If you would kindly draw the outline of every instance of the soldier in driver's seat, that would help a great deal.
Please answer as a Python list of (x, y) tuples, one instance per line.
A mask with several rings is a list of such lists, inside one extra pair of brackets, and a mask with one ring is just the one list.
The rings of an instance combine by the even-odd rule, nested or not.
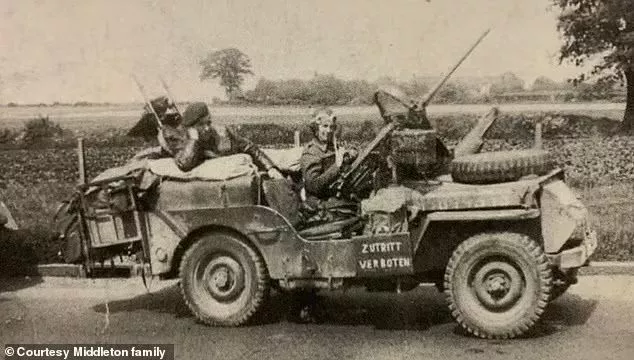
[(358, 203), (343, 199), (336, 198), (335, 193), (331, 186), (338, 177), (343, 166), (353, 161), (357, 156), (356, 151), (345, 152), (337, 148), (336, 138), (338, 130), (337, 118), (331, 108), (321, 108), (314, 112), (310, 122), (310, 128), (313, 138), (305, 147), (300, 160), (306, 197), (307, 214), (313, 213), (307, 222), (328, 222), (346, 219), (358, 215)]

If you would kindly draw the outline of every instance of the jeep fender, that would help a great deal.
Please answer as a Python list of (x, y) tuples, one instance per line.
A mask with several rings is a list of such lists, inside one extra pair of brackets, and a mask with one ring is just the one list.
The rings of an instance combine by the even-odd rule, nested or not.
[(433, 222), (448, 221), (452, 222), (469, 221), (501, 221), (526, 220), (538, 218), (540, 215), (540, 209), (499, 209), (497, 210), (483, 210), (461, 211), (445, 211), (430, 213), (424, 218), (420, 234), (415, 241), (414, 252), (418, 251), (420, 245), (430, 224)]
[(543, 185), (540, 201), (542, 214), (541, 221), (542, 234), (544, 243), (544, 248), (546, 253), (554, 253), (559, 252), (569, 238), (574, 234), (577, 229), (585, 230), (584, 228), (587, 224), (587, 220), (588, 212), (586, 208), (576, 197), (570, 188), (562, 180), (556, 180)]
[(300, 251), (301, 245), (294, 230), (282, 215), (267, 207), (254, 205), (237, 207), (156, 211), (148, 213), (148, 233), (150, 240), (150, 249), (152, 269), (153, 274), (160, 274), (168, 272), (178, 265), (175, 257), (178, 246), (190, 240), (202, 232), (213, 230), (221, 230), (237, 232), (249, 240), (254, 247), (263, 257), (272, 275), (280, 271), (275, 261), (280, 262), (278, 253), (290, 250), (285, 248), (290, 245)]
[[(459, 232), (463, 230), (461, 223), (472, 226), (474, 222), (480, 222), (484, 229), (492, 222), (527, 222), (534, 221), (540, 217), (540, 210), (536, 208), (512, 208), (508, 209), (477, 210), (457, 211), (440, 211), (427, 214), (422, 220), (420, 227), (412, 232), (412, 238), (414, 251), (416, 272), (444, 271), (445, 266), (453, 251), (462, 239), (449, 236), (443, 232), (445, 227), (437, 228), (432, 224), (445, 224)], [(470, 231), (476, 230), (469, 227)]]

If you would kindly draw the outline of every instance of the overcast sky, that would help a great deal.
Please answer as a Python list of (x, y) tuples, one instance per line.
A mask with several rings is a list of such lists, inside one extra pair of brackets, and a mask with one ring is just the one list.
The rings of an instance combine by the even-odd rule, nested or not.
[(556, 55), (561, 41), (555, 27), (557, 11), (550, 9), (551, 0), (321, 0), (134, 0), (0, 0), (0, 102), (104, 101), (125, 102), (142, 100), (129, 74), (137, 73), (153, 95), (160, 91), (156, 74), (162, 73), (178, 99), (207, 100), (224, 94), (215, 81), (199, 82), (199, 61), (207, 52), (227, 47), (237, 47), (251, 57), (255, 75), (245, 86), (252, 87), (258, 78), (310, 78), (315, 73), (331, 73), (341, 77), (373, 80), (384, 75), (406, 80), (414, 75), (432, 75), (444, 72), (488, 26), (494, 29), (456, 75), (496, 75), (508, 70), (516, 73), (529, 83), (537, 76), (544, 75), (559, 80), (574, 76), (578, 70), (570, 66), (559, 66)]

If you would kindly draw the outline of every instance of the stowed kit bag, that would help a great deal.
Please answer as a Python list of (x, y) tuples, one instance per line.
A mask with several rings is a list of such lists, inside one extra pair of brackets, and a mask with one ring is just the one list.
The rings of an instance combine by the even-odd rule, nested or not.
[(405, 208), (401, 208), (394, 212), (375, 211), (367, 213), (368, 216), (366, 225), (364, 229), (364, 234), (368, 235), (405, 232), (408, 232), (407, 212)]
[(408, 232), (408, 214), (417, 212), (417, 208), (412, 205), (413, 190), (400, 186), (381, 189), (368, 199), (362, 201), (361, 206), (362, 213), (367, 219), (366, 225), (364, 229), (364, 234), (368, 235), (389, 233)]

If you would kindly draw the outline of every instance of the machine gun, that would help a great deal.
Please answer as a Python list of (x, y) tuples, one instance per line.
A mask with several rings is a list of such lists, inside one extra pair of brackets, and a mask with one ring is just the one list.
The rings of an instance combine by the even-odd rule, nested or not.
[[(388, 139), (388, 135), (392, 134), (394, 130), (402, 128), (412, 128), (433, 130), (426, 116), (426, 108), (435, 95), (451, 76), (486, 36), (491, 29), (487, 29), (437, 84), (417, 102), (406, 96), (397, 89), (381, 89), (375, 95), (375, 101), (386, 124), (375, 138), (365, 148), (351, 164), (330, 187), (335, 191), (337, 197), (354, 197), (357, 192), (367, 184), (377, 169), (378, 165), (376, 161), (369, 161), (371, 154), (375, 153), (377, 148)], [(387, 108), (381, 98), (395, 102), (406, 110), (402, 111), (392, 112)], [(443, 144), (442, 148), (446, 151)]]
[(135, 82), (138, 88), (144, 99), (144, 102), (156, 121), (156, 126), (158, 130), (162, 129), (163, 125), (161, 119), (155, 110), (152, 104), (152, 103), (147, 95), (143, 86), (138, 79), (133, 73), (132, 75), (133, 79)]

